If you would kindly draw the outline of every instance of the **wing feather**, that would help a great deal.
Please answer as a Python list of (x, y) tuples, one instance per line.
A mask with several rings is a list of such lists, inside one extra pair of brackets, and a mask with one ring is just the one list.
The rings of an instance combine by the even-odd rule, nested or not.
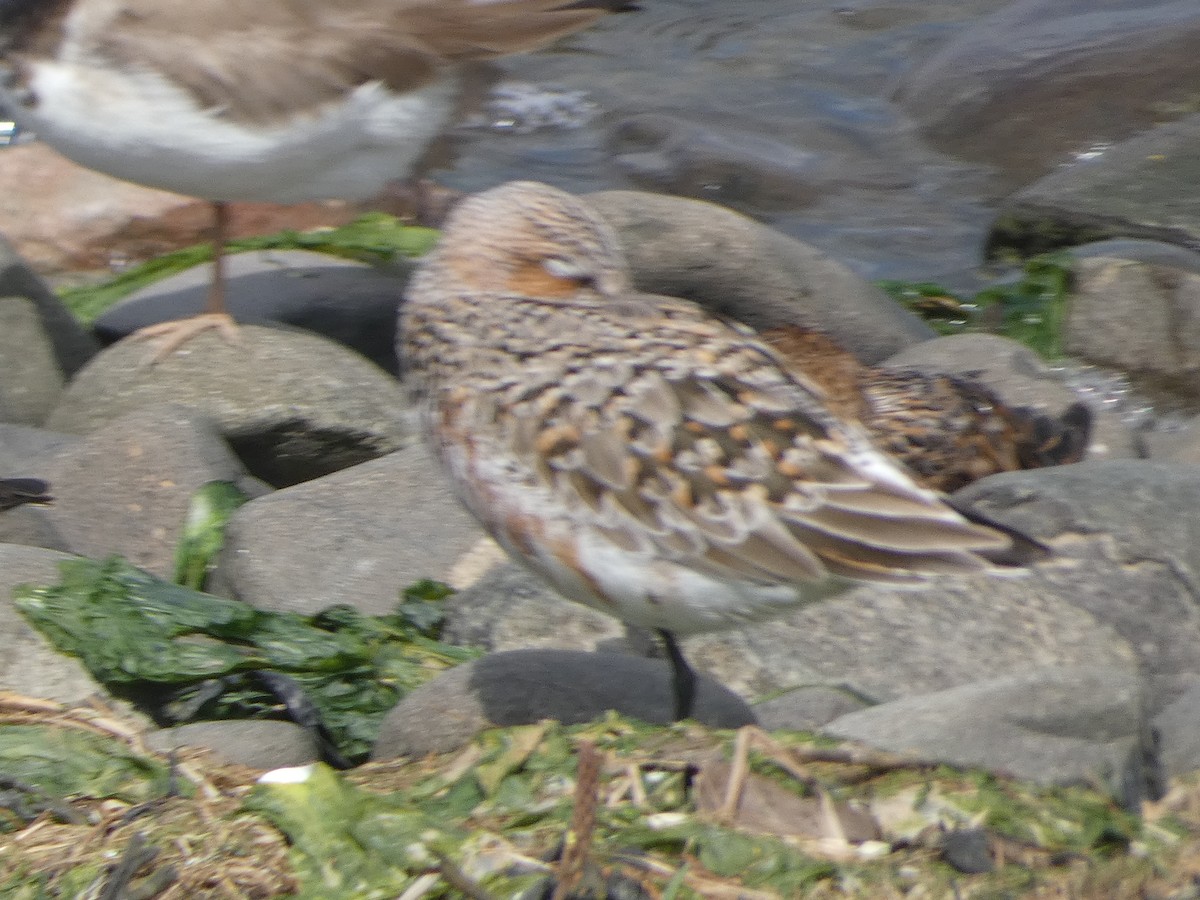
[(225, 0), (220, 4), (171, 2), (167, 0), (136, 0), (96, 5), (96, 12), (74, 22), (84, 52), (96, 54), (132, 70), (156, 72), (179, 84), (204, 107), (236, 121), (274, 122), (318, 107), (370, 82), (378, 82), (400, 93), (430, 83), (445, 64), (534, 49), (581, 28), (608, 12), (601, 8), (569, 8), (560, 0), (510, 0), (482, 4), (443, 0), (370, 0), (349, 5), (313, 0)]
[(554, 401), (536, 439), (510, 442), (505, 449), (519, 456), (568, 509), (577, 510), (578, 525), (600, 529), (620, 546), (673, 560), (713, 574), (757, 582), (814, 582), (832, 574), (873, 581), (898, 582), (918, 580), (930, 574), (972, 573), (989, 565), (981, 554), (1003, 550), (1012, 542), (1004, 533), (968, 521), (933, 492), (918, 486), (855, 426), (837, 421), (825, 411), (819, 394), (799, 377), (782, 369), (765, 349), (746, 355), (747, 342), (739, 337), (732, 359), (697, 358), (691, 366), (675, 352), (669, 362), (636, 369), (629, 380), (603, 382), (611, 386), (597, 399), (595, 379), (586, 392), (572, 390), (572, 379), (595, 378), (583, 366), (553, 383)]

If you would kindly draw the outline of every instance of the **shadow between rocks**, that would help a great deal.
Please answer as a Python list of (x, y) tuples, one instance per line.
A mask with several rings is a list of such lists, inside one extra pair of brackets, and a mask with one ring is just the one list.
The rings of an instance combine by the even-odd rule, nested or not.
[[(662, 661), (622, 654), (549, 649), (531, 649), (495, 653), (451, 670), (410, 693), (386, 716), (372, 755), (373, 760), (454, 750), (487, 728), (531, 724), (547, 718), (573, 725), (593, 721), (610, 710), (654, 724), (668, 724), (673, 716), (669, 666)], [(699, 675), (694, 719), (710, 727), (735, 728), (756, 722), (755, 716), (743, 699), (714, 680)]]
[[(672, 722), (673, 699), (669, 666), (664, 662), (624, 654), (548, 649), (533, 649), (488, 655), (474, 664), (468, 688), (477, 696), (487, 718), (496, 725), (516, 725), (551, 718), (569, 725), (590, 721), (610, 710), (657, 725)], [(756, 719), (744, 700), (713, 679), (700, 675), (693, 718), (713, 727), (734, 728), (753, 723)]]

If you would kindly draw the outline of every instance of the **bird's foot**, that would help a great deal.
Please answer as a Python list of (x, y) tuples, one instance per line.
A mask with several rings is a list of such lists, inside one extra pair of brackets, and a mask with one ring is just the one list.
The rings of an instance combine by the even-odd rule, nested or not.
[(229, 343), (236, 344), (240, 342), (241, 338), (236, 321), (227, 313), (205, 313), (193, 317), (159, 323), (141, 328), (129, 336), (131, 340), (138, 341), (156, 340), (161, 341), (147, 361), (152, 365), (159, 362), (201, 333), (211, 330), (217, 331), (220, 336)]

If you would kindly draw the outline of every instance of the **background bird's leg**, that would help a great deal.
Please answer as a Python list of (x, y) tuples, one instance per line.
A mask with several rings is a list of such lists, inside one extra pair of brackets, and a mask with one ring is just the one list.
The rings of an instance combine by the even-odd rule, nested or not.
[(229, 236), (229, 204), (224, 201), (214, 201), (212, 204), (214, 216), (212, 243), (212, 274), (207, 301), (207, 313), (213, 315), (227, 314), (225, 299), (226, 254), (225, 249)]
[(673, 673), (672, 683), (675, 701), (674, 720), (681, 721), (688, 718), (692, 715), (696, 689), (696, 675), (686, 660), (673, 634), (665, 629), (659, 629), (658, 633), (662, 640), (672, 667)]
[(229, 203), (224, 201), (212, 201), (214, 217), (212, 244), (213, 249), (212, 274), (204, 312), (189, 318), (164, 322), (139, 329), (130, 337), (137, 340), (162, 339), (148, 361), (151, 365), (161, 360), (203, 331), (216, 330), (228, 343), (237, 343), (239, 339), (237, 325), (226, 309), (226, 245), (229, 235)]

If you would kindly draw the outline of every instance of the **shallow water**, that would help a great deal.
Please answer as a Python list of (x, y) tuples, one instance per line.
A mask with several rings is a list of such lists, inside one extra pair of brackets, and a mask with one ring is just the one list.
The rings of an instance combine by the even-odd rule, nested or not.
[(456, 187), (473, 190), (511, 178), (536, 178), (576, 191), (633, 187), (699, 197), (730, 205), (836, 254), (867, 276), (917, 279), (971, 271), (977, 266), (990, 210), (980, 199), (988, 190), (988, 177), (980, 167), (955, 161), (924, 147), (887, 94), (898, 76), (922, 54), (940, 46), (948, 32), (998, 4), (994, 2), (857, 4), (772, 0), (735, 4), (705, 0), (648, 0), (638, 12), (615, 17), (565, 43), (558, 51), (503, 62), (507, 75), (557, 90), (584, 91), (599, 111), (589, 123), (577, 129), (548, 129), (521, 135), (473, 130), (460, 133), (454, 166), (437, 177)]
[[(981, 269), (985, 233), (1003, 196), (1079, 153), (1162, 119), (1170, 110), (1148, 109), (1154, 78), (1140, 94), (1131, 86), (1157, 65), (1157, 76), (1190, 66), (1163, 52), (1156, 30), (1188, 35), (1200, 21), (1196, 4), (1118, 0), (999, 2), (995, 0), (761, 0), (740, 3), (712, 0), (645, 0), (640, 11), (610, 18), (549, 52), (502, 61), (503, 77), (584, 98), (575, 127), (556, 125), (516, 134), (511, 107), (496, 115), (500, 128), (467, 127), (455, 135), (453, 160), (434, 173), (442, 182), (471, 191), (512, 178), (535, 178), (575, 191), (633, 187), (705, 198), (728, 204), (824, 249), (870, 278), (930, 279), (967, 290), (988, 277)], [(1048, 20), (1053, 20), (1052, 59), (1071, 59), (1071, 66), (1056, 68), (1041, 58)], [(1004, 103), (987, 103), (991, 82), (1005, 85)], [(1075, 81), (1093, 63), (1101, 78), (1080, 88)], [(1132, 16), (1149, 25), (1122, 45)], [(1004, 142), (989, 139), (993, 125), (1004, 134)], [(1037, 85), (1037, 94), (1021, 90), (1026, 81)], [(979, 121), (991, 111), (1004, 121)], [(1139, 53), (1156, 52), (1153, 65)], [(1130, 104), (1118, 102), (1129, 86)]]

